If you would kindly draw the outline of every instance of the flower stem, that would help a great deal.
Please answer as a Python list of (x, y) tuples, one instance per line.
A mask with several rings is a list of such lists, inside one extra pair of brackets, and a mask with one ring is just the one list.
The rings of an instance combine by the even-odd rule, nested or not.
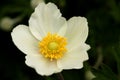
[(99, 67), (103, 60), (102, 49), (102, 47), (100, 46), (98, 46), (97, 51), (98, 57), (96, 62), (94, 66), (92, 66), (96, 69)]
[(56, 74), (58, 78), (58, 80), (64, 80), (64, 78), (62, 74), (63, 73), (58, 73)]

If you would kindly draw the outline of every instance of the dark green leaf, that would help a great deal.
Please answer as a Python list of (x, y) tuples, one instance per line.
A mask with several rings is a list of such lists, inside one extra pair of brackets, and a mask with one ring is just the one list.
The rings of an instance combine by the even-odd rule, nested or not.
[(103, 64), (99, 67), (101, 68), (97, 70), (96, 69), (92, 69), (93, 74), (97, 77), (96, 78), (92, 80), (118, 80), (116, 76), (112, 70), (107, 66), (108, 65)]

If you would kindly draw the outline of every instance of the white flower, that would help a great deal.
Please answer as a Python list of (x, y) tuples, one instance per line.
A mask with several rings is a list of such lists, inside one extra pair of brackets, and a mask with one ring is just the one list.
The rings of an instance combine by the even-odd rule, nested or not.
[(13, 19), (9, 17), (3, 17), (5, 18), (1, 19), (0, 24), (0, 29), (4, 30), (5, 31), (9, 31), (13, 28), (14, 24), (18, 22), (20, 19), (19, 17)]
[(31, 0), (31, 7), (34, 9), (39, 3), (43, 3), (45, 1), (43, 0)]
[(15, 28), (13, 30), (11, 34), (12, 36), (13, 41), (18, 48), (24, 53), (26, 54), (26, 59), (25, 63), (29, 66), (35, 69), (38, 74), (43, 75), (51, 75), (51, 74), (60, 72), (65, 69), (79, 69), (83, 67), (83, 62), (89, 59), (88, 58), (87, 50), (91, 47), (85, 43), (86, 39), (88, 35), (88, 24), (86, 18), (82, 17), (74, 17), (70, 19), (67, 22), (66, 19), (63, 17), (62, 17), (60, 12), (56, 5), (52, 3), (44, 4), (46, 3), (41, 3), (35, 8), (35, 12), (31, 15), (29, 22), (29, 27), (28, 27), (24, 25), (19, 25)]

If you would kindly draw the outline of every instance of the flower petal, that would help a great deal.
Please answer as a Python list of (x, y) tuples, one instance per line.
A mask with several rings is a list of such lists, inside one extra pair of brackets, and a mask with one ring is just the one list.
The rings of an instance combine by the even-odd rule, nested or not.
[(89, 45), (83, 44), (84, 45), (80, 45), (80, 46), (75, 48), (70, 51), (67, 52), (67, 54), (66, 52), (62, 58), (58, 60), (57, 65), (58, 63), (59, 68), (64, 69), (79, 69), (83, 67), (83, 62), (86, 60), (88, 60), (88, 55), (86, 51), (87, 50), (90, 48)]
[(62, 27), (66, 27), (66, 19), (62, 17), (61, 18), (61, 14), (59, 10), (55, 4), (51, 3), (45, 4), (46, 3), (41, 3), (35, 8), (35, 12), (31, 15), (29, 22), (30, 29), (32, 33), (36, 38), (40, 40), (45, 36), (46, 36), (48, 32), (54, 33), (58, 33), (59, 31)]
[(61, 72), (62, 70), (63, 69), (59, 69), (57, 66), (57, 65), (56, 61), (51, 61), (48, 59), (41, 56), (35, 56), (27, 55), (26, 57), (26, 61), (25, 61), (27, 65), (35, 69), (37, 73), (41, 75), (45, 75), (48, 76), (53, 74), (54, 73)]
[(70, 49), (74, 48), (75, 46), (79, 46), (81, 44), (85, 42), (88, 35), (88, 24), (86, 18), (82, 17), (74, 17), (69, 20), (68, 21), (68, 28), (66, 32), (66, 35), (65, 35), (67, 38), (68, 42), (68, 46), (66, 46)]
[(37, 54), (38, 52), (38, 40), (34, 38), (30, 32), (28, 27), (24, 25), (18, 25), (17, 27), (13, 29), (12, 34), (11, 32), (12, 39), (14, 43), (23, 53), (28, 54)]

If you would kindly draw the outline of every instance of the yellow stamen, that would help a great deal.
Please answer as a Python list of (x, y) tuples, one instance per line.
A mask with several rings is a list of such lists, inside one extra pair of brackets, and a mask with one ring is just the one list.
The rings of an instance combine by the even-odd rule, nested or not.
[(66, 43), (66, 38), (58, 35), (56, 34), (54, 34), (48, 33), (47, 36), (44, 37), (42, 41), (39, 42), (40, 53), (45, 57), (50, 59), (51, 61), (55, 59), (60, 59), (64, 54), (67, 50), (65, 46), (66, 46), (67, 42)]

